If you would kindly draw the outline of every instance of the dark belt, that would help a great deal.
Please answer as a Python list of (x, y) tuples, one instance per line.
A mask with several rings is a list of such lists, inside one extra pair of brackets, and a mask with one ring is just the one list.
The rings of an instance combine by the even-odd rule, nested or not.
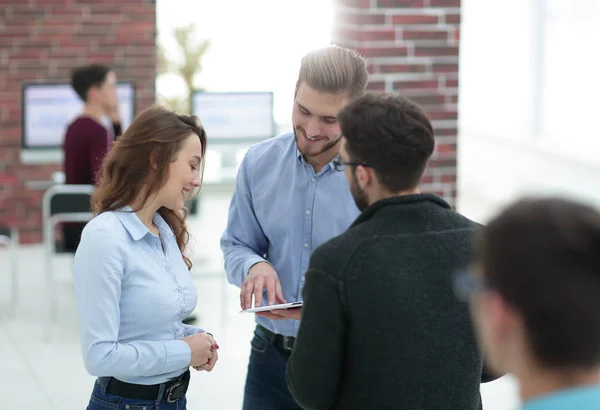
[[(143, 385), (127, 383), (113, 378), (111, 378), (107, 386), (106, 391), (111, 394), (131, 399), (148, 400), (157, 400), (161, 399), (159, 396), (161, 384), (149, 385)], [(182, 398), (186, 393), (188, 388), (190, 376), (190, 371), (188, 370), (180, 376), (165, 383), (165, 388), (163, 396), (164, 400), (169, 403), (173, 403)]]
[(261, 330), (263, 332), (272, 340), (274, 345), (280, 349), (287, 353), (291, 353), (295, 342), (295, 337), (289, 336), (284, 336), (273, 332), (266, 328), (261, 325), (257, 325)]

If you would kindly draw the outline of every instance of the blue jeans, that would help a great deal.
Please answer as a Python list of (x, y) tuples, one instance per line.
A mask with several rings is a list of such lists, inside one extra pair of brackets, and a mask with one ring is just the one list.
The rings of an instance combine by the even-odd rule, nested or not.
[(185, 396), (173, 403), (168, 403), (162, 398), (164, 393), (164, 385), (160, 388), (159, 396), (160, 400), (143, 400), (126, 398), (110, 394), (106, 390), (110, 377), (104, 377), (98, 379), (94, 384), (93, 390), (87, 410), (186, 410), (186, 400)]
[(268, 335), (257, 327), (254, 333), (254, 337), (251, 342), (251, 351), (245, 388), (243, 410), (302, 410), (291, 395), (287, 386), (285, 374), (287, 362), (290, 354), (280, 349), (274, 345), (274, 337)]

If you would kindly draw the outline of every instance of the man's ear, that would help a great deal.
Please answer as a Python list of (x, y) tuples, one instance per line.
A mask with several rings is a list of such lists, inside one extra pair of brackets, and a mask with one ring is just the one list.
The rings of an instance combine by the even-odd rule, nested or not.
[(88, 90), (86, 96), (86, 102), (95, 99), (96, 97), (95, 98), (97, 91), (97, 86), (91, 86)]
[(374, 173), (372, 168), (359, 165), (355, 167), (356, 177), (358, 181), (360, 187), (364, 189), (366, 187), (376, 182), (376, 177)]
[(491, 322), (496, 342), (506, 342), (515, 332), (518, 326), (519, 316), (517, 312), (506, 302), (502, 296), (495, 292), (489, 292), (484, 296), (486, 299), (486, 307), (488, 318)]

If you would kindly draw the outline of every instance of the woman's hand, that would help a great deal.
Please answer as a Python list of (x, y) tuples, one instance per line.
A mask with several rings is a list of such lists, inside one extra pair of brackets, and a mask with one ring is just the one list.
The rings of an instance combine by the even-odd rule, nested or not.
[(218, 351), (219, 347), (214, 338), (212, 335), (207, 333), (212, 344), (212, 354), (211, 358), (209, 358), (208, 362), (203, 365), (199, 366), (194, 366), (194, 369), (198, 371), (206, 371), (211, 372), (214, 367), (218, 359), (218, 354), (217, 349)]
[(191, 351), (191, 357), (190, 366), (196, 367), (208, 364), (213, 356), (213, 351), (216, 344), (213, 337), (207, 333), (201, 332), (183, 338), (182, 340), (187, 343)]

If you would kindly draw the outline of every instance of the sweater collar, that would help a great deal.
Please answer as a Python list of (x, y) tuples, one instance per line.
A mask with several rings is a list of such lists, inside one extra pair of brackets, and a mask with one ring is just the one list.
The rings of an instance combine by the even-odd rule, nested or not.
[(379, 211), (384, 208), (391, 206), (397, 206), (418, 203), (430, 202), (447, 209), (452, 209), (450, 205), (442, 198), (436, 195), (427, 193), (425, 194), (419, 194), (401, 195), (383, 199), (375, 202), (363, 210), (351, 226), (352, 227), (360, 224), (369, 220)]

